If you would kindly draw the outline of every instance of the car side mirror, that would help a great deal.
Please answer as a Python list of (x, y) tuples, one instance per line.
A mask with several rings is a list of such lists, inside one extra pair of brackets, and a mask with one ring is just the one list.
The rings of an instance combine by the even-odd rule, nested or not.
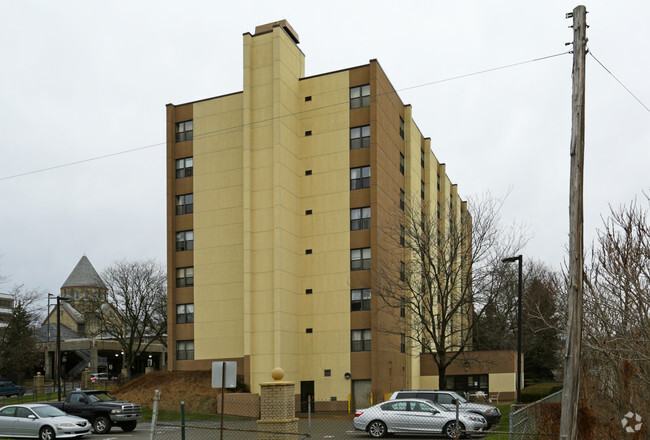
[(32, 414), (31, 414), (27, 416), (28, 419), (35, 420), (36, 418), (36, 416)]

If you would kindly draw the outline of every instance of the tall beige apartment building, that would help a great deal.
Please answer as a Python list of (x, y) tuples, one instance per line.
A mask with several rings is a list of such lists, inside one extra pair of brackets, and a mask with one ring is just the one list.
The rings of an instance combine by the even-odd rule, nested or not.
[(385, 231), (397, 206), (417, 197), (448, 215), (449, 208), (459, 215), (466, 207), (430, 148), (430, 140), (422, 135), (412, 118), (412, 108), (401, 101), (378, 62), (305, 78), (305, 57), (298, 45), (298, 35), (285, 20), (257, 27), (254, 35), (244, 33), (243, 91), (183, 104), (167, 106), (167, 201), (169, 348), (170, 370), (209, 369), (215, 360), (237, 360), (238, 371), (253, 392), (259, 392), (259, 383), (268, 381), (273, 367), (283, 367), (286, 379), (297, 383), (304, 399), (308, 394), (331, 409), (346, 409), (349, 396), (359, 406), (373, 396), (376, 401), (392, 390), (438, 384), (433, 378), (421, 380), (420, 359), (408, 355), (400, 336), (380, 330), (395, 321), (394, 311), (380, 307), (380, 299), (371, 294), (377, 277), (377, 262), (404, 250), (395, 248), (394, 241)]

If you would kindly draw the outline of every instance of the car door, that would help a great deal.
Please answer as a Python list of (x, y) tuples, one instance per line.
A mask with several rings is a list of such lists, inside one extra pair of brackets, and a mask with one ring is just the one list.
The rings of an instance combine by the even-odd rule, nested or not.
[(65, 406), (65, 412), (69, 414), (88, 419), (89, 421), (93, 415), (93, 408), (87, 401), (87, 397), (82, 393), (76, 393), (72, 393), (69, 395), (69, 399)]
[(447, 420), (435, 407), (424, 402), (411, 401), (410, 406), (410, 420), (413, 430), (422, 433), (437, 433), (441, 432), (443, 427)]
[(0, 437), (10, 437), (17, 434), (16, 431), (16, 426), (15, 407), (6, 407), (0, 410)]
[(390, 401), (381, 406), (382, 414), (382, 419), (387, 426), (390, 432), (405, 432), (405, 420), (408, 415), (408, 401), (395, 400), (394, 401)]
[[(18, 406), (15, 413), (16, 419), (16, 425), (15, 423), (16, 431), (16, 435), (38, 437), (38, 424), (36, 415), (29, 409), (25, 407)], [(32, 418), (28, 417), (32, 415)]]

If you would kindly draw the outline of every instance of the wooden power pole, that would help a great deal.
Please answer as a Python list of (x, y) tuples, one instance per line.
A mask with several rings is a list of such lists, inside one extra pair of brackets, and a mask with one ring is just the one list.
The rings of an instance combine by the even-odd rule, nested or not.
[(582, 306), (583, 292), (583, 179), (584, 153), (585, 101), (585, 70), (586, 48), (586, 7), (581, 5), (574, 8), (572, 13), (567, 14), (567, 18), (573, 18), (573, 58), (572, 127), (570, 153), (571, 159), (570, 186), (569, 276), (568, 307), (568, 324), (564, 368), (564, 379), (562, 399), (560, 434), (560, 440), (577, 440), (577, 422), (580, 380), (581, 347), (583, 312)]

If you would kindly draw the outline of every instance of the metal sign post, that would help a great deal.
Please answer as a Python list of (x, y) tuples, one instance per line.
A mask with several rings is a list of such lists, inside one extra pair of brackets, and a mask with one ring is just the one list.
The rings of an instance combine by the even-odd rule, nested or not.
[(212, 362), (212, 388), (221, 388), (221, 412), (220, 410), (221, 419), (220, 439), (223, 439), (224, 421), (224, 402), (225, 388), (236, 388), (236, 384), (237, 362), (233, 361), (224, 361), (220, 362)]

